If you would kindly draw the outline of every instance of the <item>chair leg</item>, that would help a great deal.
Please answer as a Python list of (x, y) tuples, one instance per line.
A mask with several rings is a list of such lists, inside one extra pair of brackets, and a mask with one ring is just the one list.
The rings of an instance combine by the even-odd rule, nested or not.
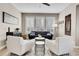
[(24, 56), (30, 52), (31, 51), (28, 51), (26, 52), (22, 55), (20, 56)]
[(54, 56), (59, 56), (57, 55), (51, 51), (49, 52)]
[(56, 54), (51, 51), (49, 52), (53, 54), (51, 55), (58, 56), (69, 56), (71, 54), (67, 53), (59, 55)]
[(61, 56), (69, 56), (71, 54), (67, 53), (66, 54), (58, 55)]
[(12, 56), (19, 56), (19, 55), (12, 53), (9, 54)]

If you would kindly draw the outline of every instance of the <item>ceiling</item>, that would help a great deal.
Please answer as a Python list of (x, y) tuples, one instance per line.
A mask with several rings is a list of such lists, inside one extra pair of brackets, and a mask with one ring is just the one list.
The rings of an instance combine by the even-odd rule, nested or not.
[(64, 9), (70, 5), (70, 3), (50, 3), (49, 2), (50, 6), (47, 6), (41, 3), (12, 3), (13, 6), (17, 8), (20, 12), (25, 13), (58, 13), (62, 11)]

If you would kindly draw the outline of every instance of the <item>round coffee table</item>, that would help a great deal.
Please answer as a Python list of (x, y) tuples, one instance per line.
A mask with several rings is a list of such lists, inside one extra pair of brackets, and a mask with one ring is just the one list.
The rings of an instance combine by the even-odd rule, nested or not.
[[(41, 52), (43, 52), (43, 55), (45, 54), (45, 38), (42, 37), (37, 37), (35, 38), (35, 55), (37, 55), (37, 48), (38, 50), (41, 49)], [(38, 48), (40, 48), (38, 49)], [(40, 52), (40, 51), (39, 52)]]

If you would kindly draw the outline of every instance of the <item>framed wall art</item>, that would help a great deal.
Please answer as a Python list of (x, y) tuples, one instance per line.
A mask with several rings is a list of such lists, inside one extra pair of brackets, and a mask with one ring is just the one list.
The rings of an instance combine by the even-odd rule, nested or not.
[(18, 23), (18, 18), (5, 12), (3, 12), (3, 23), (12, 24), (17, 25)]
[(65, 17), (65, 35), (67, 35), (71, 36), (71, 14), (70, 14), (66, 16)]

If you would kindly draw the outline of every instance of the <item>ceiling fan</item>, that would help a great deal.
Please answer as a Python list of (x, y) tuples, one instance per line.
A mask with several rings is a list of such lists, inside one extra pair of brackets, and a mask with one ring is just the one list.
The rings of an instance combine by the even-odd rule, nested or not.
[(50, 6), (50, 4), (48, 3), (41, 3), (47, 6)]

